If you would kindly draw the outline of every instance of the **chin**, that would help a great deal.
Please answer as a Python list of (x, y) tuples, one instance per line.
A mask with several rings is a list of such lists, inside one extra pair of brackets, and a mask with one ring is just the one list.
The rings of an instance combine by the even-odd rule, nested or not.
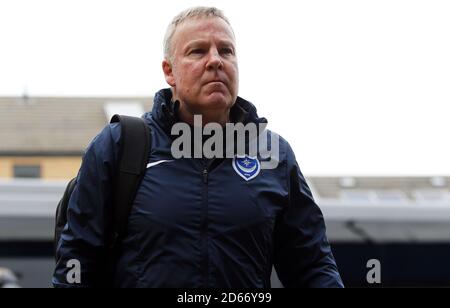
[(210, 95), (202, 101), (205, 102), (201, 105), (220, 108), (228, 107), (226, 106), (232, 105), (231, 101), (232, 99), (229, 95), (225, 95), (221, 93), (216, 92), (211, 94)]

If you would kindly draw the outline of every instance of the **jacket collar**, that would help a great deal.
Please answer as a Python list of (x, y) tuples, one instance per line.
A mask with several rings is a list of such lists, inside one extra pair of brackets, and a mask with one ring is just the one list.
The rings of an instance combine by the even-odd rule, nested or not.
[[(147, 113), (144, 118), (152, 117), (170, 136), (171, 129), (173, 125), (180, 121), (178, 114), (179, 106), (179, 101), (172, 102), (172, 92), (170, 88), (159, 90), (155, 95), (153, 107), (151, 113)], [(242, 123), (245, 125), (249, 123), (253, 123), (257, 124), (267, 123), (267, 119), (258, 117), (256, 108), (253, 104), (238, 96), (237, 99), (230, 111), (230, 120), (234, 123)]]

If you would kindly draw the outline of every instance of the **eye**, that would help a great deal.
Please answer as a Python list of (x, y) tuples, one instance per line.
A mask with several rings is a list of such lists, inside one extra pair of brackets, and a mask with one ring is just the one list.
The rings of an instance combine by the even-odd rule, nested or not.
[(192, 49), (189, 54), (199, 55), (204, 54), (205, 50), (204, 52), (204, 49), (198, 48), (194, 48), (196, 49)]
[(227, 55), (233, 55), (234, 53), (234, 52), (232, 48), (230, 48), (226, 47), (228, 48), (223, 48), (221, 49), (221, 53)]

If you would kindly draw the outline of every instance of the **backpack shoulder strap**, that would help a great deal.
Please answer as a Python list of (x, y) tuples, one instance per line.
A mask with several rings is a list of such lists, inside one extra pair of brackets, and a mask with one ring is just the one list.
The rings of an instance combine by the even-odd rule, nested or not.
[(121, 122), (121, 138), (119, 154), (119, 162), (118, 171), (115, 182), (113, 203), (114, 207), (113, 222), (113, 237), (111, 243), (111, 247), (115, 246), (117, 239), (123, 234), (127, 227), (128, 219), (135, 196), (145, 172), (149, 153), (151, 146), (151, 137), (150, 128), (142, 118), (119, 115), (114, 115), (111, 120), (111, 123)]

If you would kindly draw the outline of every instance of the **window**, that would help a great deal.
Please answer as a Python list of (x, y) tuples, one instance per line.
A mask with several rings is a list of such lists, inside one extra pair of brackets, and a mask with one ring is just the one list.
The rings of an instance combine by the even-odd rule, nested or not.
[(421, 189), (423, 190), (419, 190), (413, 191), (413, 195), (417, 202), (434, 203), (449, 203), (450, 201), (450, 191), (441, 189)]
[(371, 203), (376, 200), (376, 195), (374, 191), (370, 190), (365, 190), (359, 189), (349, 190), (345, 189), (340, 191), (340, 198), (344, 200), (346, 202), (356, 202)]
[(397, 190), (374, 190), (369, 189), (365, 190), (361, 189), (355, 189), (351, 190), (341, 190), (340, 196), (347, 202), (355, 202), (376, 204), (389, 203), (404, 203), (406, 204), (409, 200), (404, 192)]
[(377, 199), (381, 202), (389, 202), (404, 203), (408, 202), (408, 199), (405, 193), (399, 190), (377, 190), (376, 193)]
[(40, 178), (41, 176), (41, 167), (38, 165), (18, 165), (14, 166), (14, 177), (17, 178)]

